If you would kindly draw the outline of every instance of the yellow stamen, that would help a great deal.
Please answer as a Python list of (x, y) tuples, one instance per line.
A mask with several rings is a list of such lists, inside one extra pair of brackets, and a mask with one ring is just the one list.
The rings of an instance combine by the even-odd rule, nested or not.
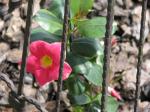
[(42, 57), (40, 61), (42, 66), (42, 67), (46, 68), (51, 66), (52, 64), (52, 60), (50, 56), (46, 55)]

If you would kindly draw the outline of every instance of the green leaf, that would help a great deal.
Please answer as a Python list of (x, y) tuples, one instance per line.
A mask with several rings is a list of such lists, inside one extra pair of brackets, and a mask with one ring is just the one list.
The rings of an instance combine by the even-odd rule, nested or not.
[(100, 40), (95, 39), (85, 38), (80, 38), (73, 40), (73, 42), (71, 44), (71, 48), (73, 53), (86, 57), (95, 57), (96, 55), (103, 54), (103, 49), (99, 41)]
[(107, 110), (106, 108), (107, 112), (117, 112), (118, 106), (119, 106), (119, 102), (114, 99), (116, 98), (109, 96), (108, 97)]
[[(106, 111), (109, 112), (117, 112), (118, 107), (120, 103), (121, 102), (118, 102), (115, 98), (111, 96), (107, 96), (107, 106)], [(90, 106), (91, 111), (88, 112), (98, 112), (96, 110), (100, 109), (101, 102), (101, 98), (102, 94), (97, 95), (92, 101), (92, 104)]]
[[(80, 7), (80, 11), (84, 13), (86, 13), (87, 11), (87, 14), (92, 7), (93, 3), (94, 0), (81, 0)], [(85, 3), (86, 3), (86, 4), (85, 5)]]
[(80, 4), (81, 0), (70, 0), (70, 5), (71, 11), (74, 16), (77, 15), (78, 11), (79, 13), (80, 8)]
[(82, 105), (87, 104), (91, 102), (91, 100), (89, 96), (85, 94), (80, 94), (82, 95), (69, 95), (71, 103), (77, 105)]
[(78, 75), (78, 73), (83, 74), (87, 74), (88, 73), (90, 68), (92, 67), (92, 63), (83, 57), (81, 57), (81, 56), (70, 53), (68, 53), (67, 56), (67, 61), (71, 66), (73, 68), (73, 72), (77, 73)]
[(99, 86), (102, 84), (102, 75), (103, 71), (102, 67), (96, 64), (93, 64), (91, 68), (89, 70), (87, 74), (83, 74), (85, 78), (93, 84)]
[(42, 28), (50, 33), (58, 35), (62, 35), (62, 30), (63, 26), (62, 25), (62, 21), (58, 19), (55, 15), (47, 10), (43, 9), (41, 9), (34, 17), (35, 21), (39, 22), (38, 23)]
[(64, 6), (65, 0), (52, 0), (50, 4), (50, 6), (48, 10), (52, 12), (54, 14), (60, 19), (63, 20), (64, 16)]
[(83, 107), (81, 106), (73, 106), (72, 109), (73, 107), (73, 112), (85, 112)]
[(101, 98), (102, 94), (98, 94), (92, 98), (92, 102), (96, 103), (100, 103)]
[(94, 17), (96, 18), (88, 19), (81, 19), (77, 21), (77, 27), (79, 31), (79, 32), (83, 37), (92, 38), (103, 38), (105, 36), (106, 28), (105, 29), (106, 22), (106, 18), (104, 17)]
[(74, 95), (78, 95), (83, 93), (85, 90), (85, 86), (83, 81), (81, 81), (81, 80), (76, 74), (75, 77), (72, 77), (66, 80), (68, 81), (66, 81), (67, 89), (68, 89), (70, 94)]
[[(106, 111), (109, 112), (117, 112), (118, 106), (119, 106), (119, 102), (115, 100), (116, 99), (110, 96), (107, 97), (108, 99)], [(91, 103), (93, 104), (90, 105), (88, 109), (89, 111), (87, 112), (100, 112), (100, 106), (99, 102), (101, 98), (99, 98), (100, 99), (96, 99), (98, 100)], [(102, 95), (100, 93), (100, 96), (99, 97)]]
[(102, 53), (103, 54), (99, 54), (96, 58), (96, 64), (100, 65), (98, 66), (103, 66), (103, 64), (104, 54)]
[(81, 16), (79, 17), (83, 16), (87, 15), (87, 14), (92, 7), (93, 3), (93, 0), (71, 0), (70, 3), (71, 10), (73, 17), (76, 16)]
[(85, 112), (100, 112), (101, 108), (100, 110), (100, 105), (99, 104), (94, 102), (95, 103), (93, 103), (89, 106), (86, 108), (89, 109)]
[(74, 55), (71, 53), (67, 55), (67, 61), (71, 66), (73, 68), (73, 72), (79, 74), (77, 73), (83, 74), (85, 78), (93, 84), (95, 85), (99, 85), (97, 86), (101, 85), (102, 81), (102, 72), (103, 74), (102, 70), (102, 66), (100, 66), (96, 64), (91, 63), (91, 62), (86, 59), (82, 57), (77, 55)]
[(52, 42), (56, 42), (61, 40), (61, 37), (60, 37), (56, 35), (51, 34), (40, 27), (38, 27), (33, 29), (32, 28), (31, 34), (31, 38), (30, 42), (37, 41), (37, 40), (41, 40), (51, 43)]
[[(107, 106), (106, 111), (109, 112), (117, 112), (118, 107), (120, 103), (113, 97), (111, 96), (107, 96)], [(100, 103), (101, 106), (101, 96), (103, 95), (100, 94), (98, 95), (97, 96), (94, 100), (93, 104), (94, 104), (97, 103), (95, 104)], [(96, 100), (97, 100), (97, 101), (96, 102)]]

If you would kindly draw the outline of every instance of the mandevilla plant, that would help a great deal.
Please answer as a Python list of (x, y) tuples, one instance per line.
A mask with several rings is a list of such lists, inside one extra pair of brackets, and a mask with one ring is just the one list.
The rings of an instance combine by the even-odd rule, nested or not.
[[(69, 91), (68, 95), (73, 108), (73, 112), (100, 112), (101, 96), (101, 89), (98, 91), (94, 91), (94, 87), (101, 88), (102, 82), (102, 75), (103, 71), (102, 67), (103, 63), (103, 45), (99, 42), (101, 42), (105, 34), (106, 28), (105, 30), (106, 21), (106, 17), (99, 17), (87, 18), (87, 14), (92, 10), (93, 0), (70, 0), (70, 18), (69, 23), (70, 25), (68, 33), (67, 50), (66, 57), (66, 61), (64, 65), (63, 79), (68, 79), (64, 81), (64, 89), (67, 89)], [(51, 5), (48, 9), (42, 9), (37, 12), (37, 14), (32, 18), (40, 25), (36, 28), (32, 29), (31, 38), (31, 43), (30, 48), (31, 54), (27, 60), (27, 72), (31, 72), (35, 77), (37, 81), (41, 86), (48, 82), (50, 82), (58, 79), (58, 72), (60, 56), (60, 42), (62, 37), (64, 8), (64, 0), (52, 0)], [(108, 96), (108, 105), (107, 112), (116, 112), (119, 103), (114, 97)], [(116, 97), (117, 94), (117, 100), (121, 97), (111, 89), (109, 89), (111, 94)], [(41, 64), (37, 64), (38, 61)], [(113, 29), (115, 30), (115, 25)]]

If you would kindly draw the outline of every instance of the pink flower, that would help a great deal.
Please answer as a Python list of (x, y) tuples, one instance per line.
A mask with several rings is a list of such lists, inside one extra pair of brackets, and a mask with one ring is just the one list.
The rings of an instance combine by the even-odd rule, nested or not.
[(111, 44), (112, 46), (116, 45), (118, 41), (116, 37), (114, 35), (111, 39)]
[[(46, 42), (40, 40), (38, 41), (32, 42), (29, 47), (30, 49), (30, 56), (28, 56), (27, 60), (27, 64), (26, 68), (27, 72), (32, 73), (35, 77), (40, 86), (42, 86), (47, 83), (50, 82), (55, 81), (53, 80), (58, 80), (59, 74), (60, 57), (61, 47), (61, 43), (59, 42), (57, 42), (50, 44)], [(64, 64), (63, 76), (63, 80), (67, 79), (69, 76), (72, 70), (70, 66), (66, 61)]]
[(113, 97), (114, 97), (118, 100), (122, 100), (122, 97), (120, 95), (114, 88), (108, 87), (108, 93)]

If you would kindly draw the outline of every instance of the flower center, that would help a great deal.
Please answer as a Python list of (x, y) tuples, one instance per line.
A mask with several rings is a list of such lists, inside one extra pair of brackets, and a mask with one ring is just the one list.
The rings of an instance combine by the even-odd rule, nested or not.
[(40, 62), (42, 66), (42, 67), (46, 68), (51, 66), (52, 64), (52, 58), (49, 56), (46, 55), (42, 57), (40, 61)]

